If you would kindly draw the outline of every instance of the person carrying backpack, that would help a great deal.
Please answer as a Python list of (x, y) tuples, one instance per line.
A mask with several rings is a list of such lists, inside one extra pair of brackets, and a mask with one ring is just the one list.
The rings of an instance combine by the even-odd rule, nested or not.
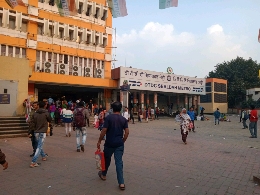
[[(89, 119), (89, 113), (88, 109), (85, 109), (84, 106), (84, 101), (83, 103), (82, 101), (78, 103), (78, 108), (75, 109), (73, 115), (73, 130), (76, 131), (76, 138), (77, 148), (77, 152), (80, 152), (80, 149), (83, 153), (84, 151), (84, 147), (86, 140), (87, 132), (86, 123), (87, 125), (86, 120)], [(82, 134), (82, 141), (80, 145), (80, 142), (80, 134)]]
[(243, 129), (247, 129), (248, 127), (246, 123), (247, 119), (248, 121), (249, 116), (246, 111), (247, 110), (243, 110), (242, 112), (242, 116), (241, 116), (243, 124)]

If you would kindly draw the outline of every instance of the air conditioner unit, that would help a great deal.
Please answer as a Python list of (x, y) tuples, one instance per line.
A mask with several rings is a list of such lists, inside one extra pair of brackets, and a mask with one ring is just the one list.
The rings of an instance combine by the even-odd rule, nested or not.
[(104, 78), (104, 70), (102, 69), (97, 68), (96, 71), (96, 78)]
[(38, 61), (36, 61), (35, 64), (35, 72), (40, 72), (41, 70), (40, 62)]
[(54, 73), (54, 64), (50, 62), (44, 62), (44, 72), (47, 73)]
[(58, 65), (58, 69), (59, 67), (58, 74), (67, 75), (69, 74), (68, 69), (68, 65), (63, 63), (59, 64)]
[(72, 75), (75, 76), (81, 76), (81, 69), (82, 71), (81, 66), (78, 66), (74, 65), (72, 68)]
[(87, 77), (93, 77), (93, 69), (90, 67), (85, 67), (84, 70), (84, 76)]

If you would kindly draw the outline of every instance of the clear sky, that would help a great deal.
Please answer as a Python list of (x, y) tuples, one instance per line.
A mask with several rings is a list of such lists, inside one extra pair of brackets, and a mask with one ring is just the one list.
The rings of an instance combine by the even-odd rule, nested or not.
[(130, 66), (153, 71), (166, 72), (167, 67), (172, 67), (175, 74), (191, 76), (205, 77), (209, 71), (214, 70), (214, 66), (224, 61), (228, 61), (239, 56), (247, 59), (250, 57), (260, 63), (260, 44), (257, 39), (260, 26), (260, 0), (179, 0), (179, 6), (160, 10), (159, 7), (159, 0), (126, 0), (128, 16), (120, 18), (113, 19), (113, 28), (116, 28), (116, 40), (114, 40), (114, 44), (117, 48), (113, 54), (116, 60), (115, 67), (124, 66)]

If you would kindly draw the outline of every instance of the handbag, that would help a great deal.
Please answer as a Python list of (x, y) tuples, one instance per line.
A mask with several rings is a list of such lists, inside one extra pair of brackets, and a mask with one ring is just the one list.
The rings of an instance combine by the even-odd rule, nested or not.
[(100, 152), (102, 151), (100, 149), (96, 149), (98, 150), (95, 152), (96, 165), (97, 169), (101, 171), (105, 171), (105, 163), (104, 152)]
[(189, 124), (189, 129), (193, 129), (194, 127), (193, 123), (191, 121)]

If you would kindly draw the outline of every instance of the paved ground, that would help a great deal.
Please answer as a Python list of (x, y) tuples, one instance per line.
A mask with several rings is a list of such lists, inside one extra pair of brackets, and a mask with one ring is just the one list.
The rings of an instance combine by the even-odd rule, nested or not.
[(94, 154), (99, 133), (96, 129), (89, 128), (85, 153), (76, 153), (75, 132), (71, 138), (65, 137), (63, 128), (55, 128), (54, 136), (46, 138), (45, 151), (49, 154), (48, 161), (42, 163), (40, 167), (29, 169), (31, 148), (30, 138), (16, 138), (0, 140), (0, 147), (6, 153), (10, 168), (4, 171), (0, 170), (1, 180), (0, 194), (41, 194), (69, 194), (88, 195), (93, 194), (97, 195), (108, 194), (114, 195), (119, 194), (149, 195), (164, 194), (178, 195), (187, 194), (216, 194), (220, 195), (229, 194), (244, 195), (260, 194), (260, 186), (255, 185), (252, 180), (253, 175), (260, 175), (260, 134), (258, 139), (250, 139), (248, 130), (242, 129), (242, 125), (237, 116), (231, 116), (231, 122), (222, 122), (219, 126), (215, 126), (212, 120), (196, 122), (196, 133), (190, 133), (188, 137), (188, 144), (184, 145), (181, 140), (179, 125), (172, 119), (167, 118), (147, 123), (130, 124), (130, 136), (125, 146), (124, 163), (124, 173), (126, 185), (126, 191), (118, 190), (114, 162), (109, 170), (106, 181), (101, 181), (97, 175), (95, 164)]

